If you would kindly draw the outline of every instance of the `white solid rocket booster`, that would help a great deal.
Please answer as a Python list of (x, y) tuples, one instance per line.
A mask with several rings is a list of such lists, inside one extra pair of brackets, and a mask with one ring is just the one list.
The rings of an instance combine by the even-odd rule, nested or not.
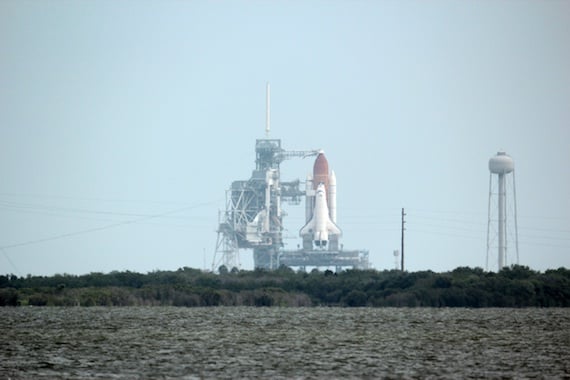
[(335, 223), (337, 222), (336, 196), (336, 176), (334, 170), (333, 170), (329, 179), (329, 188), (328, 201), (329, 212), (331, 220)]

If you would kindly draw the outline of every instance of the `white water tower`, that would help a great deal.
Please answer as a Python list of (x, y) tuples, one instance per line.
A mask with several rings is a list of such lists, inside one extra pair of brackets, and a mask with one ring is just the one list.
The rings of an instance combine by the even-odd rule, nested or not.
[[(518, 244), (518, 233), (516, 209), (516, 193), (514, 169), (514, 160), (504, 152), (500, 151), (489, 160), (490, 179), (489, 184), (488, 220), (487, 239), (487, 246), (486, 269), (489, 270), (489, 252), (496, 247), (498, 252), (498, 264), (497, 271), (508, 265), (508, 236), (512, 226), (511, 217), (514, 219), (514, 235), (516, 258), (516, 265), (519, 261)], [(493, 180), (494, 174), (497, 177), (496, 186)], [(492, 204), (497, 206), (496, 213), (494, 207), (492, 209)]]

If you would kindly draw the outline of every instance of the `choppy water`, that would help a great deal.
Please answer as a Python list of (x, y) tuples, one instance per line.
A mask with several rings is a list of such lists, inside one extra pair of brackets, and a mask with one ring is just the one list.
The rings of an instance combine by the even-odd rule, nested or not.
[(22, 308), (0, 308), (0, 378), (78, 378), (324, 378), (393, 378), (570, 377), (570, 309), (421, 309), (271, 308), (134, 308)]

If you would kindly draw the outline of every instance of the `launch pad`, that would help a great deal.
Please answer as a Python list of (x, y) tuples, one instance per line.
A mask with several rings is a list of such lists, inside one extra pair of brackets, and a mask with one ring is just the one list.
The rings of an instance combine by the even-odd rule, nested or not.
[(368, 251), (362, 250), (352, 250), (348, 251), (340, 250), (331, 251), (323, 250), (283, 250), (280, 255), (279, 261), (280, 265), (284, 265), (290, 267), (298, 267), (302, 269), (309, 267), (335, 267), (337, 272), (346, 267), (351, 267), (355, 269), (369, 269)]
[[(239, 249), (253, 249), (254, 268), (274, 270), (283, 265), (290, 267), (334, 267), (338, 270), (347, 267), (362, 269), (368, 269), (368, 251), (360, 250), (344, 250), (339, 243), (342, 232), (336, 224), (336, 177), (333, 171), (329, 174), (328, 163), (323, 150), (287, 151), (282, 148), (280, 139), (269, 139), (270, 122), (269, 115), (269, 85), (267, 85), (267, 98), (266, 138), (256, 140), (256, 166), (248, 180), (239, 180), (232, 182), (230, 189), (226, 191), (226, 209), (219, 214), (218, 236), (212, 267), (213, 272), (223, 265), (228, 269), (240, 268)], [(305, 206), (306, 224), (300, 230), (299, 234), (302, 239), (302, 249), (294, 250), (284, 250), (283, 235), (283, 219), (282, 202), (297, 206), (305, 196)], [(307, 178), (304, 191), (299, 188), (301, 182), (297, 179), (292, 181), (281, 181), (280, 165), (284, 160), (298, 157), (303, 158), (317, 156), (313, 169), (313, 175)]]

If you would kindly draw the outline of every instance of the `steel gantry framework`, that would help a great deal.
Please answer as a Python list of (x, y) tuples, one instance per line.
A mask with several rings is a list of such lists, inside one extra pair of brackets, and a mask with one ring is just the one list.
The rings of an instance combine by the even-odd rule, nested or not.
[(303, 269), (310, 267), (335, 267), (337, 271), (345, 267), (360, 269), (369, 269), (368, 250), (345, 250), (341, 247), (318, 250), (306, 247), (296, 250), (283, 250), (283, 221), (282, 202), (298, 205), (307, 193), (300, 189), (300, 180), (282, 182), (280, 178), (280, 165), (284, 160), (299, 157), (304, 158), (318, 155), (319, 150), (299, 151), (284, 151), (281, 146), (281, 139), (257, 139), (256, 144), (256, 167), (249, 180), (235, 180), (226, 192), (226, 208), (219, 215), (218, 235), (212, 268), (214, 272), (223, 265), (229, 270), (235, 268), (240, 269), (240, 249), (253, 249), (254, 267), (275, 270), (281, 265)]
[(281, 146), (281, 139), (257, 139), (256, 144), (256, 167), (250, 179), (234, 181), (226, 194), (226, 210), (220, 213), (217, 241), (212, 270), (217, 270), (222, 264), (229, 269), (240, 266), (239, 249), (253, 249), (255, 268), (276, 269), (279, 265), (279, 255), (283, 247), (283, 215), (281, 206), (282, 202), (299, 204), (305, 192), (299, 189), (300, 181), (280, 182), (280, 165), (284, 160), (299, 157), (308, 157), (317, 155), (319, 150), (299, 151), (285, 151)]
[(298, 205), (303, 196), (308, 196), (307, 191), (300, 191), (300, 181), (281, 182), (280, 173), (280, 165), (284, 160), (299, 157), (304, 158), (318, 155), (321, 150), (297, 151), (286, 151), (281, 146), (281, 139), (269, 139), (270, 125), (270, 86), (267, 82), (266, 101), (266, 138), (256, 140), (256, 166), (250, 179), (234, 181), (226, 192), (226, 210), (219, 213), (218, 234), (212, 267), (212, 271), (218, 270), (222, 265), (228, 269), (240, 268), (239, 249), (253, 249), (254, 268), (277, 269), (281, 264), (303, 268), (310, 266), (334, 266), (338, 269), (349, 266), (362, 269), (368, 269), (368, 251), (345, 251), (336, 244), (329, 244), (328, 250), (314, 250), (312, 244), (304, 244), (303, 248), (295, 251), (285, 251), (283, 241), (283, 221), (282, 202)]

